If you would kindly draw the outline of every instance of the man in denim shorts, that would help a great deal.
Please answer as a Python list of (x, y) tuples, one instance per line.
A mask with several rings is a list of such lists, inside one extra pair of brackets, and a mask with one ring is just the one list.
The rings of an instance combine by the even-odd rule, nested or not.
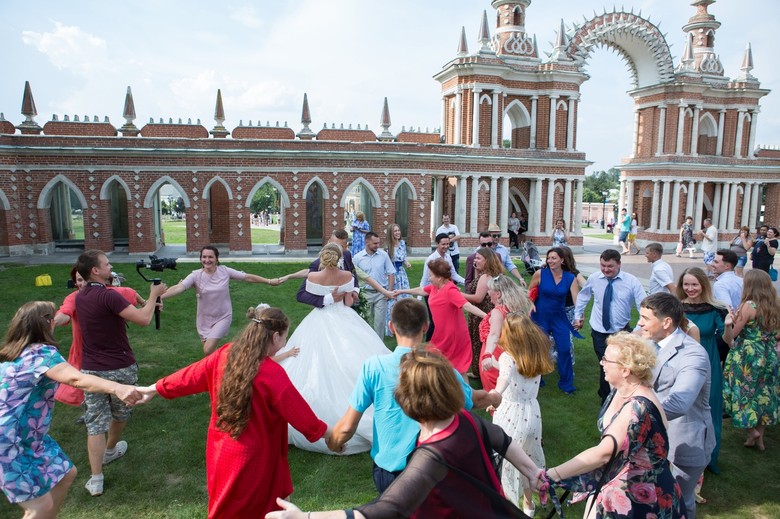
[[(104, 253), (97, 250), (89, 250), (80, 255), (75, 268), (88, 284), (76, 295), (76, 309), (82, 333), (82, 372), (120, 383), (133, 385), (137, 383), (138, 368), (126, 334), (126, 320), (146, 327), (151, 322), (157, 299), (166, 289), (164, 284), (152, 285), (148, 299), (142, 308), (136, 308), (116, 292), (105, 288), (110, 280), (112, 267)], [(102, 466), (122, 457), (127, 450), (127, 442), (119, 439), (133, 411), (120, 400), (111, 395), (85, 392), (85, 421), (88, 436), (87, 446), (92, 476), (85, 486), (93, 497), (103, 494), (103, 479)]]

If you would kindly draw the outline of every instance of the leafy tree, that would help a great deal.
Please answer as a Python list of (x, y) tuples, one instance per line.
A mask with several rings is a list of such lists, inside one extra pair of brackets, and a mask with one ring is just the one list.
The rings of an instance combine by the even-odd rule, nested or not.
[(607, 171), (599, 171), (585, 177), (583, 188), (583, 201), (587, 202), (598, 203), (604, 202), (603, 192), (609, 193), (613, 190), (619, 190), (619, 181), (620, 171), (615, 168), (611, 168)]
[(277, 202), (277, 190), (270, 183), (266, 183), (257, 190), (250, 205), (250, 210), (253, 214), (265, 210), (271, 213), (277, 212), (279, 210)]

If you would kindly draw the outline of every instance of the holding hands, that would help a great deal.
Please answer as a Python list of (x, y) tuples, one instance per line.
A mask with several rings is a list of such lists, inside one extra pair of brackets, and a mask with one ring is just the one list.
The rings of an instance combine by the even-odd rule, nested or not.
[(127, 405), (135, 405), (142, 400), (142, 394), (139, 392), (137, 387), (118, 383), (114, 391), (115, 395), (120, 399)]
[(130, 405), (135, 405), (146, 404), (156, 396), (157, 392), (155, 384), (143, 387), (138, 387), (134, 388), (139, 395), (139, 399)]

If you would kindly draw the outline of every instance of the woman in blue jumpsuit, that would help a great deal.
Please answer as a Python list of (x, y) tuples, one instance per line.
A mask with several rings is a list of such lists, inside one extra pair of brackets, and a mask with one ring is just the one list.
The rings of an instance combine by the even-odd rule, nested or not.
[(557, 364), (559, 376), (558, 388), (569, 395), (575, 391), (571, 334), (582, 337), (579, 333), (574, 330), (566, 315), (566, 297), (569, 293), (575, 302), (578, 294), (578, 285), (575, 281), (575, 276), (568, 269), (563, 258), (564, 252), (558, 247), (553, 247), (547, 251), (546, 266), (534, 273), (529, 288), (530, 292), (536, 287), (538, 292), (535, 301), (535, 308), (531, 314), (531, 318), (542, 330), (553, 338), (557, 354)]

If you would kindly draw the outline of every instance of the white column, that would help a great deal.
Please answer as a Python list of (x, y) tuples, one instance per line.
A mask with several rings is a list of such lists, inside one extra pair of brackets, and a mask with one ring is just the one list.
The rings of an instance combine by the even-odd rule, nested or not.
[(724, 134), (724, 126), (725, 116), (726, 110), (720, 110), (719, 115), (717, 135), (716, 150), (716, 155), (720, 156), (722, 153)]
[(663, 155), (664, 151), (665, 130), (666, 118), (666, 105), (660, 105), (659, 108), (660, 109), (659, 120), (657, 143), (656, 156)]
[(536, 137), (537, 123), (538, 101), (538, 96), (534, 95), (531, 98), (531, 111), (530, 134), (530, 140), (529, 145), (530, 149), (536, 149)]
[(494, 148), (499, 148), (498, 122), (499, 120), (499, 91), (494, 91), (492, 97), (492, 115), (491, 138), (491, 146)]
[(757, 182), (753, 184), (752, 191), (752, 198), (750, 220), (751, 222), (750, 227), (753, 231), (755, 229), (758, 223), (758, 218), (760, 207), (760, 203), (762, 196), (761, 197), (763, 188), (762, 184)]
[(572, 180), (568, 178), (565, 182), (564, 193), (564, 205), (563, 218), (566, 223), (567, 229), (571, 230), (573, 228), (571, 216), (572, 194)]
[(491, 177), (490, 184), (490, 196), (489, 219), (489, 225), (498, 223), (496, 218), (497, 216), (497, 177)]
[(651, 217), (650, 228), (655, 231), (658, 231), (659, 227), (658, 217), (659, 213), (660, 182), (661, 181), (655, 180), (653, 183), (653, 200), (651, 213)]
[(721, 195), (719, 207), (720, 207), (720, 212), (717, 225), (719, 231), (727, 228), (729, 205), (730, 183), (724, 182), (722, 185)]
[(618, 205), (618, 211), (626, 207), (625, 197), (626, 187), (626, 180), (622, 178), (619, 182)]
[[(583, 201), (584, 181), (582, 180), (576, 180), (576, 203), (574, 223), (574, 232), (576, 236), (581, 236), (582, 234)], [(590, 215), (588, 215), (588, 220), (590, 220)]]
[(639, 109), (635, 107), (634, 112), (633, 127), (632, 150), (630, 156), (632, 158), (636, 157), (637, 153), (638, 142), (639, 132), (639, 124), (640, 118)]
[(444, 179), (441, 177), (436, 177), (435, 180), (434, 203), (433, 220), (431, 223), (431, 234), (436, 229), (441, 221), (443, 206), (444, 195), (443, 191), (444, 187)]
[(447, 131), (447, 127), (446, 123), (449, 110), (448, 109), (448, 103), (446, 98), (442, 98), (442, 111), (440, 125), (441, 123), (440, 135), (446, 135)]
[(678, 112), (678, 123), (677, 132), (676, 151), (676, 155), (683, 155), (683, 144), (685, 115), (686, 106), (682, 100), (679, 105)]
[[(722, 191), (722, 187), (721, 183), (715, 183), (715, 184), (712, 202), (712, 215), (711, 217), (713, 225), (719, 228), (720, 210), (722, 200), (721, 195)], [(697, 227), (698, 230), (701, 227)]]
[(668, 228), (670, 230), (675, 229), (675, 226), (678, 225), (680, 218), (679, 219), (680, 189), (680, 181), (675, 179), (673, 186), (674, 191), (672, 197), (671, 219)]
[(466, 175), (459, 175), (456, 190), (456, 203), (455, 224), (458, 228), (460, 232), (465, 232), (466, 224), (466, 182), (467, 180)]
[(556, 134), (556, 113), (557, 111), (556, 106), (559, 96), (555, 95), (550, 95), (550, 108), (549, 121), (548, 144), (548, 148), (553, 151), (556, 150), (555, 136)]
[(454, 140), (453, 144), (459, 145), (462, 144), (462, 93), (459, 87), (456, 94), (455, 103)]
[(751, 199), (751, 194), (752, 183), (746, 182), (743, 187), (742, 204), (742, 211), (740, 219), (739, 227), (746, 226), (750, 226), (749, 222)]
[(479, 140), (480, 122), (479, 118), (480, 114), (480, 95), (483, 90), (476, 88), (473, 90), (472, 131), (472, 147), (479, 147)]
[(694, 214), (694, 229), (702, 229), (704, 194), (704, 182), (698, 182), (697, 186), (696, 201), (696, 208)]
[(693, 116), (691, 136), (691, 155), (695, 156), (698, 155), (697, 147), (698, 147), (699, 118), (701, 106), (696, 105), (693, 112)]
[(741, 148), (743, 135), (744, 125), (744, 121), (745, 109), (738, 109), (738, 115), (737, 126), (735, 143), (734, 156), (736, 158), (742, 158)]
[(547, 181), (547, 193), (546, 216), (546, 224), (544, 233), (547, 235), (551, 234), (555, 224), (552, 220), (553, 218), (554, 192), (555, 186), (554, 179), (548, 178)]
[[(689, 181), (687, 188), (687, 194), (686, 211), (685, 209), (686, 216), (692, 215), (694, 208), (694, 199), (695, 181)], [(682, 223), (680, 221), (672, 223), (678, 224)]]
[(536, 235), (541, 235), (541, 216), (542, 194), (543, 183), (542, 179), (536, 179), (535, 182), (535, 209), (534, 213), (535, 223), (534, 231)]
[(568, 105), (567, 128), (567, 151), (574, 151), (574, 132), (575, 128), (574, 125), (575, 117), (574, 115), (575, 111), (576, 101), (574, 97), (570, 97)]
[(502, 233), (506, 232), (508, 227), (509, 207), (509, 177), (502, 177), (501, 181), (500, 208), (499, 225), (502, 230)]
[(479, 188), (479, 176), (475, 175), (471, 175), (471, 193), (470, 216), (469, 234), (475, 235), (479, 233), (478, 224), (478, 210)]
[(736, 212), (737, 190), (739, 184), (733, 181), (730, 186), (730, 193), (728, 209), (728, 215), (726, 225), (723, 230), (731, 230), (735, 229)]
[(749, 136), (748, 153), (747, 158), (755, 158), (754, 154), (756, 134), (757, 128), (757, 117), (760, 110), (756, 109), (751, 112), (751, 120)]
[(626, 191), (625, 204), (627, 211), (629, 215), (634, 211), (633, 205), (634, 193), (634, 181), (630, 179), (626, 179)]
[(529, 183), (529, 193), (528, 222), (528, 234), (534, 235), (538, 234), (539, 216), (540, 210), (541, 196), (539, 191), (540, 181), (533, 179)]
[(659, 202), (661, 205), (661, 219), (658, 228), (658, 232), (667, 232), (669, 228), (669, 201), (670, 181), (662, 181), (662, 194)]

